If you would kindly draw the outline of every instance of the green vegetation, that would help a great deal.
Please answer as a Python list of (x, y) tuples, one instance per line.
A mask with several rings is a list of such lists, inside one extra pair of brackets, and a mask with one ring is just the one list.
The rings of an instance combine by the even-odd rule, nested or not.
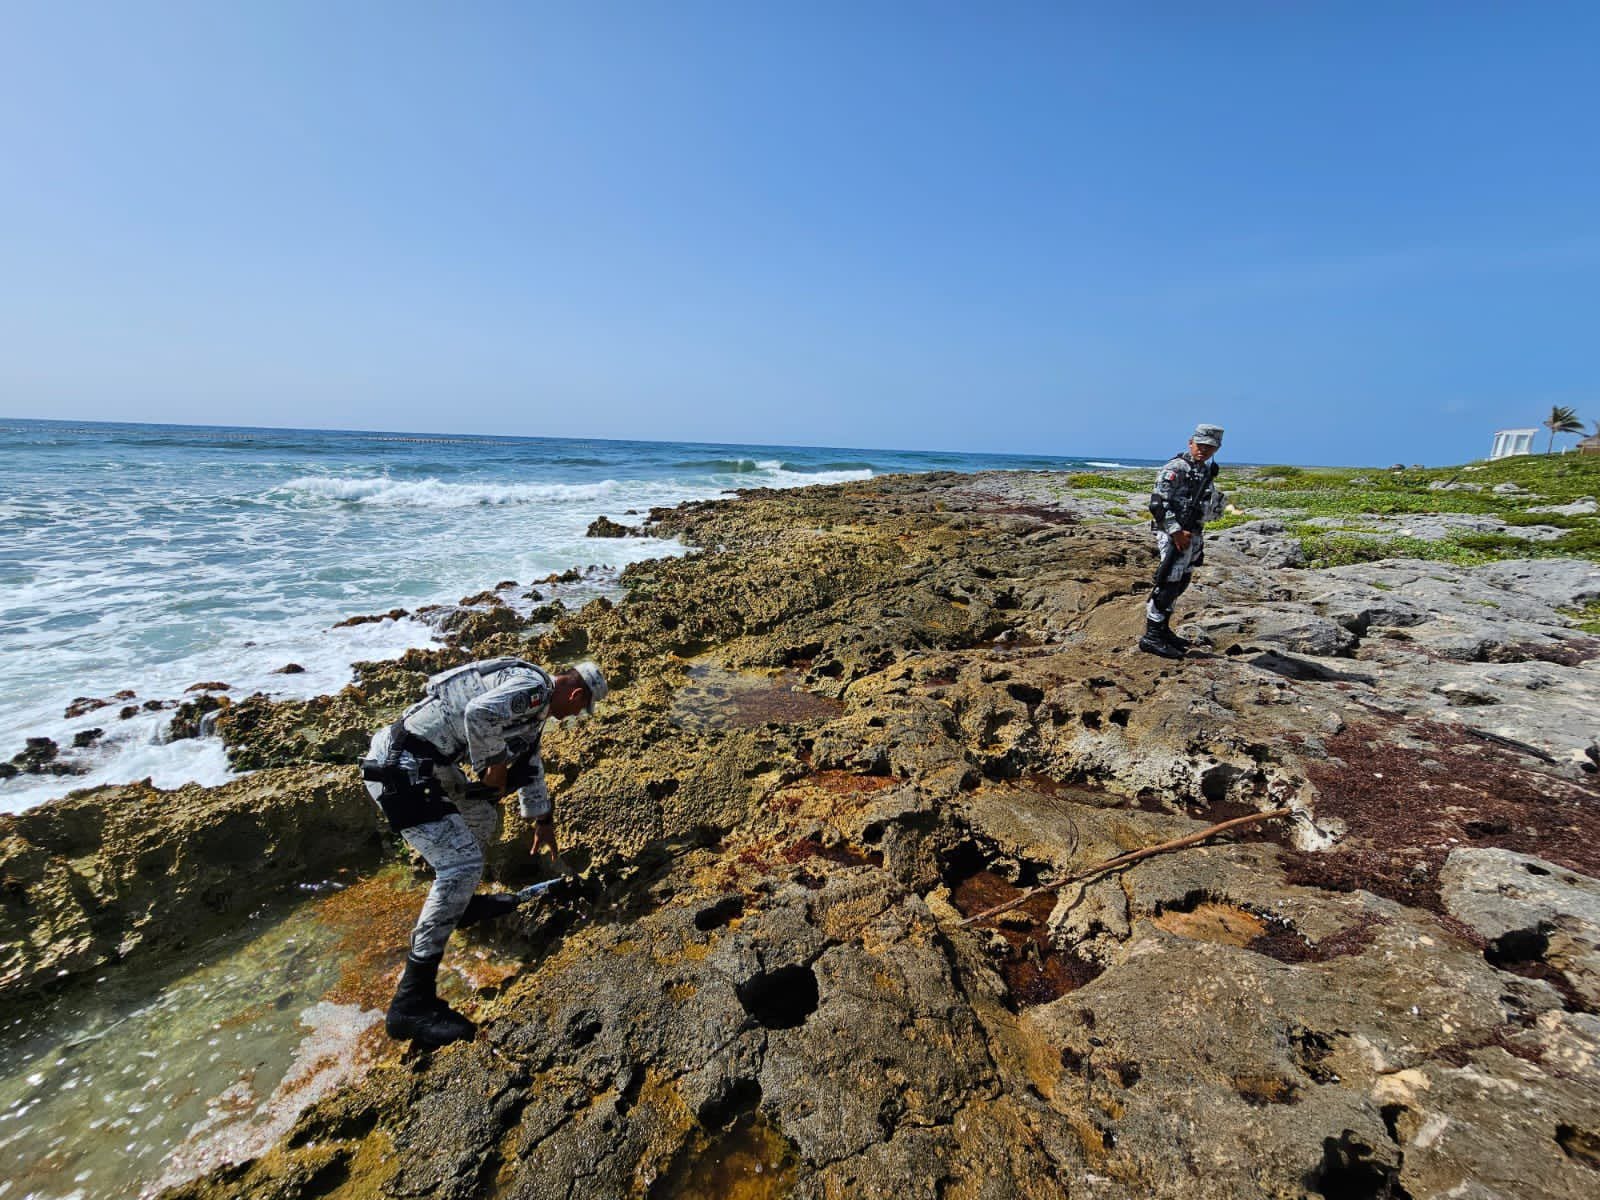
[(1444, 561), (1463, 566), (1479, 565), (1501, 556), (1466, 546), (1454, 539), (1432, 541), (1406, 536), (1388, 538), (1377, 536), (1361, 536), (1302, 525), (1293, 528), (1299, 535), (1308, 566), (1327, 567), (1373, 562), (1391, 558), (1406, 558)]
[(1067, 480), (1068, 486), (1074, 489), (1104, 489), (1121, 493), (1146, 492), (1150, 490), (1154, 476), (1149, 472), (1142, 472), (1137, 475), (1126, 473), (1117, 473), (1080, 472), (1069, 475)]
[[(1511, 558), (1573, 556), (1600, 560), (1600, 519), (1593, 515), (1532, 513), (1529, 506), (1567, 503), (1584, 496), (1600, 496), (1600, 456), (1538, 455), (1440, 469), (1309, 469), (1268, 482), (1281, 468), (1263, 468), (1256, 478), (1239, 477), (1230, 490), (1230, 499), (1247, 515), (1228, 518), (1232, 526), (1256, 516), (1273, 515), (1290, 522), (1311, 564), (1321, 566), (1371, 561), (1389, 557), (1412, 557), (1466, 565)], [(1463, 513), (1495, 518), (1514, 528), (1543, 525), (1566, 531), (1551, 542), (1523, 539), (1508, 532), (1460, 533), (1437, 541), (1361, 530), (1358, 523), (1335, 529), (1305, 524), (1310, 518), (1372, 515), (1391, 518), (1434, 513)], [(1506, 494), (1493, 492), (1495, 484), (1515, 483), (1522, 491)]]
[[(1600, 560), (1600, 516), (1528, 512), (1531, 506), (1557, 505), (1600, 494), (1600, 455), (1559, 454), (1526, 456), (1441, 468), (1222, 467), (1220, 483), (1237, 510), (1208, 525), (1216, 533), (1266, 516), (1282, 520), (1299, 540), (1311, 565), (1327, 566), (1407, 557), (1469, 565), (1509, 558), (1572, 556)], [(1467, 514), (1497, 519), (1509, 527), (1549, 526), (1564, 531), (1558, 539), (1537, 542), (1508, 532), (1460, 533), (1436, 541), (1396, 532), (1412, 514)], [(1066, 477), (1067, 487), (1105, 498), (1147, 493), (1151, 482), (1149, 471), (1079, 472)], [(1388, 530), (1373, 529), (1361, 518), (1388, 518)], [(1513, 483), (1521, 490), (1506, 494), (1492, 491), (1497, 484)], [(1312, 518), (1335, 518), (1326, 524), (1310, 525)]]
[(1576, 621), (1580, 629), (1587, 633), (1600, 635), (1600, 602), (1592, 602), (1582, 609), (1566, 609), (1562, 611)]

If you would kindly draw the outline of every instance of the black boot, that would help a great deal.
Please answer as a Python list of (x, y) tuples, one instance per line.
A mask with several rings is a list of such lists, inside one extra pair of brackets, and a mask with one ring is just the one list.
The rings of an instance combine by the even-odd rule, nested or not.
[(1191, 642), (1177, 634), (1171, 627), (1170, 621), (1160, 623), (1159, 628), (1160, 635), (1168, 644), (1181, 651), (1186, 651), (1191, 648)]
[(436, 982), (440, 958), (422, 959), (408, 954), (403, 974), (385, 1018), (386, 1032), (395, 1039), (408, 1039), (429, 1047), (436, 1047), (473, 1037), (477, 1028), (436, 996)]
[(1180, 659), (1184, 657), (1184, 650), (1173, 644), (1164, 637), (1165, 622), (1157, 622), (1147, 617), (1146, 631), (1137, 643), (1139, 650), (1170, 659)]
[(515, 910), (522, 903), (515, 893), (473, 894), (457, 925), (457, 929), (464, 929), (481, 922), (492, 921)]

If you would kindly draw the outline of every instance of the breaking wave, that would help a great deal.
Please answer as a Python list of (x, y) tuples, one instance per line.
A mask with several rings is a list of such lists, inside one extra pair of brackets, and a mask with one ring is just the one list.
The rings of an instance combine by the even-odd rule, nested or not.
[(489, 483), (445, 483), (433, 478), (412, 481), (396, 480), (385, 476), (363, 477), (305, 476), (288, 481), (268, 494), (285, 494), (297, 499), (392, 507), (446, 509), (548, 503), (552, 501), (594, 501), (615, 495), (621, 485), (610, 479), (594, 483), (511, 484)]
[(445, 509), (628, 501), (668, 503), (667, 493), (682, 496), (713, 494), (724, 486), (775, 487), (782, 488), (870, 479), (874, 473), (870, 466), (850, 464), (844, 469), (800, 470), (776, 460), (708, 460), (695, 476), (673, 480), (606, 480), (580, 483), (447, 483), (435, 478), (403, 480), (385, 476), (354, 477), (323, 475), (300, 476), (268, 491), (268, 499), (283, 498), (302, 503), (327, 502), (375, 507)]
[(714, 474), (733, 474), (753, 472), (782, 464), (761, 462), (749, 459), (693, 459), (676, 462), (672, 465), (676, 468), (694, 470)]

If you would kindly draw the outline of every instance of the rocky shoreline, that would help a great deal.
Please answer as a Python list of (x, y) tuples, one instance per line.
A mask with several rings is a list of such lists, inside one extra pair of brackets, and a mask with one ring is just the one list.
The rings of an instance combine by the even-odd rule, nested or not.
[[(1600, 641), (1571, 616), (1600, 601), (1600, 566), (1574, 558), (1460, 562), (1397, 558), (1310, 570), (1281, 519), (1237, 523), (1215, 535), (1179, 623), (1202, 647), (1180, 664), (1134, 652), (1151, 564), (1147, 538), (1115, 491), (1068, 487), (1048, 473), (893, 477), (655, 510), (645, 528), (700, 551), (627, 569), (624, 600), (528, 614), (477, 596), (441, 648), (359, 668), (351, 687), (308, 702), (245, 697), (203, 714), (248, 776), (218, 789), (98, 788), (0, 821), (0, 997), (19, 999), (118, 960), (180, 946), (253, 902), (388, 854), (352, 765), (370, 731), (415, 697), (428, 673), (473, 656), (596, 657), (616, 686), (597, 719), (546, 736), (561, 837), (588, 890), (573, 911), (530, 917), (510, 936), (526, 966), (480, 993), (478, 1040), (432, 1054), (392, 1052), (362, 1080), (311, 1106), (275, 1149), (170, 1192), (182, 1196), (1301, 1196), (1590, 1196), (1600, 1184), (1600, 751)], [(1293, 819), (1112, 873), (971, 928), (963, 916), (1118, 853), (1280, 805)], [(510, 815), (495, 870), (521, 880), (528, 832)]]

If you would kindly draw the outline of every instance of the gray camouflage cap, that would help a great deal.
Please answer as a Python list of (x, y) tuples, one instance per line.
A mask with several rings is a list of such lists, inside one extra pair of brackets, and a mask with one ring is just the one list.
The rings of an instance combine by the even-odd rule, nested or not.
[(1209, 424), (1198, 424), (1195, 428), (1191, 440), (1199, 444), (1220, 447), (1224, 432), (1222, 427)]

